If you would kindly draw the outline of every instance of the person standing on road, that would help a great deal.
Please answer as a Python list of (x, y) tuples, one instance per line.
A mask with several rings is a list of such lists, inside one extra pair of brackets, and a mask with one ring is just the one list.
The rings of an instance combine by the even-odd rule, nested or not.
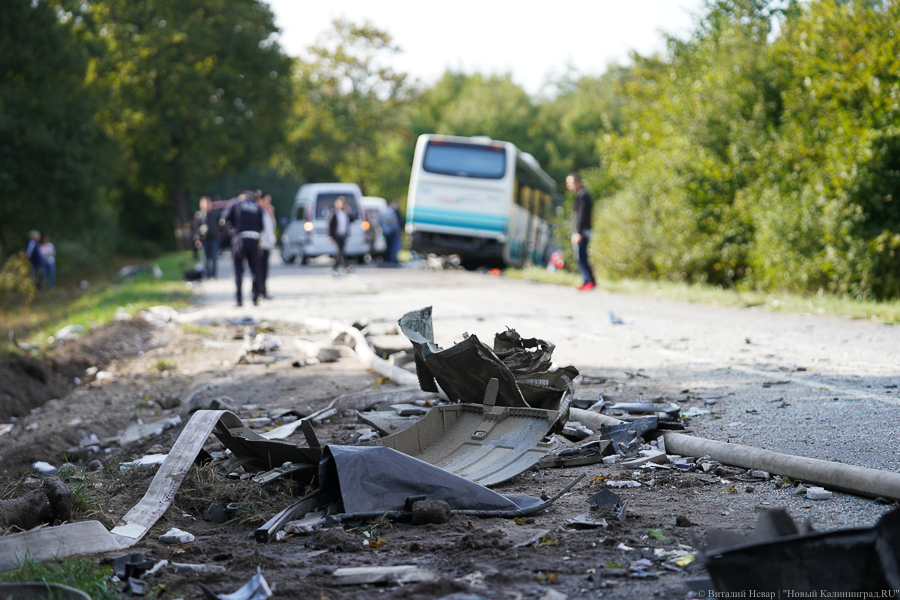
[(49, 235), (44, 233), (40, 247), (40, 251), (42, 262), (42, 274), (41, 279), (46, 279), (48, 289), (54, 289), (55, 285), (56, 267), (55, 263), (56, 253), (55, 246), (50, 240)]
[(397, 264), (401, 237), (401, 226), (398, 208), (398, 204), (396, 200), (392, 200), (389, 204), (382, 216), (382, 231), (385, 239), (386, 251), (385, 262), (392, 265)]
[(29, 241), (26, 250), (26, 256), (30, 262), (30, 268), (29, 273), (36, 287), (40, 288), (43, 264), (42, 257), (40, 250), (40, 244), (41, 238), (40, 233), (36, 230), (29, 231)]
[(588, 246), (591, 235), (593, 204), (593, 200), (588, 191), (583, 186), (581, 178), (576, 171), (566, 177), (566, 188), (575, 193), (575, 197), (573, 210), (572, 241), (573, 249), (577, 257), (578, 265), (584, 281), (583, 285), (575, 288), (582, 291), (589, 291), (596, 287), (593, 271), (588, 260)]
[(213, 209), (212, 200), (207, 196), (200, 198), (199, 209), (194, 216), (193, 223), (195, 224), (198, 238), (195, 247), (203, 247), (205, 262), (205, 275), (207, 279), (217, 279), (217, 259), (220, 247), (219, 216), (218, 211)]
[(275, 248), (277, 239), (275, 232), (275, 222), (274, 208), (271, 202), (271, 195), (265, 194), (259, 200), (259, 205), (262, 210), (263, 228), (260, 241), (260, 254), (261, 284), (260, 295), (266, 299), (271, 299), (267, 292), (267, 282), (270, 252)]
[(246, 259), (252, 278), (252, 299), (254, 305), (258, 304), (261, 287), (260, 253), (259, 244), (263, 225), (262, 210), (257, 203), (258, 191), (250, 190), (243, 190), (226, 211), (222, 223), (231, 223), (234, 228), (232, 243), (233, 264), (236, 287), (236, 306), (242, 306), (242, 288), (243, 264)]
[(344, 197), (342, 196), (335, 199), (334, 208), (329, 216), (328, 223), (328, 230), (329, 240), (333, 241), (337, 247), (337, 251), (333, 267), (333, 273), (338, 273), (338, 266), (342, 267), (347, 270), (346, 260), (344, 254), (344, 246), (349, 233), (350, 219), (349, 215), (346, 210), (346, 205)]

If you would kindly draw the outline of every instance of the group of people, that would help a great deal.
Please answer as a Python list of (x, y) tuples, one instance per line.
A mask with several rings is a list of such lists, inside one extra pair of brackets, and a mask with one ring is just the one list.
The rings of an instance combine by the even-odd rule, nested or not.
[(253, 304), (257, 305), (260, 299), (269, 299), (267, 284), (269, 256), (276, 244), (274, 208), (269, 194), (263, 194), (260, 190), (244, 189), (233, 200), (212, 202), (208, 197), (201, 198), (200, 207), (194, 218), (197, 240), (194, 247), (203, 247), (206, 262), (205, 273), (208, 278), (216, 278), (217, 258), (220, 249), (222, 233), (229, 230), (236, 288), (236, 306), (243, 306), (242, 282), (245, 263), (252, 277), (251, 296)]
[(39, 231), (33, 229), (29, 234), (29, 239), (26, 249), (26, 255), (30, 263), (29, 273), (37, 288), (41, 289), (45, 287), (49, 289), (55, 288), (56, 278), (56, 250), (48, 234), (41, 235)]

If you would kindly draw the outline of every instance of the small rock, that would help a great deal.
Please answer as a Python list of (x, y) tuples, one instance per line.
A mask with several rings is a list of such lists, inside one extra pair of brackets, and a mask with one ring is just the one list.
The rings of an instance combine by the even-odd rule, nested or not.
[(100, 460), (94, 459), (88, 464), (88, 470), (93, 472), (100, 471), (103, 467), (103, 466)]
[(446, 501), (440, 500), (422, 500), (412, 504), (412, 525), (418, 525), (431, 523), (440, 524), (449, 522), (451, 518), (451, 510), (449, 505)]
[(690, 527), (698, 525), (693, 522), (687, 517), (682, 515), (677, 515), (675, 521), (675, 525), (679, 527)]
[(752, 486), (747, 486), (745, 490), (747, 494), (748, 493), (753, 493), (755, 490), (756, 489)]
[(749, 476), (761, 479), (770, 479), (771, 475), (767, 472), (762, 470), (749, 470)]

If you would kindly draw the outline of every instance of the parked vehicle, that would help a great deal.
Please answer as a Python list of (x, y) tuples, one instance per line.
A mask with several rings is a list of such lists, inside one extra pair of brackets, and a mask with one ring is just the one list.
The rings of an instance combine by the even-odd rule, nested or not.
[(334, 256), (337, 250), (336, 245), (328, 239), (328, 218), (338, 197), (343, 197), (350, 216), (350, 229), (344, 249), (345, 257), (361, 260), (370, 252), (370, 245), (365, 234), (369, 226), (361, 202), (362, 195), (357, 184), (335, 183), (304, 184), (299, 189), (291, 211), (291, 219), (282, 236), (281, 256), (285, 262), (293, 262), (298, 259), (304, 265), (309, 259), (324, 255)]
[(369, 227), (367, 232), (371, 250), (370, 253), (373, 258), (378, 257), (382, 257), (385, 255), (387, 248), (382, 226), (382, 216), (387, 209), (387, 201), (383, 198), (366, 196), (362, 198), (362, 204), (365, 210), (366, 218), (369, 223)]
[(532, 155), (521, 151), (514, 144), (481, 137), (468, 138), (427, 134), (419, 137), (413, 161), (406, 215), (406, 231), (410, 235), (412, 250), (441, 255), (458, 255), (464, 267), (471, 268), (481, 265), (521, 267), (530, 264), (546, 265), (552, 252), (552, 217), (554, 206), (560, 200), (555, 181), (544, 172)]

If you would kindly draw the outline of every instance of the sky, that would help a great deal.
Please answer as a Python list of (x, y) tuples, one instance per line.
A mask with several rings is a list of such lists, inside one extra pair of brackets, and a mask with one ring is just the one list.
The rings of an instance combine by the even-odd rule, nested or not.
[(560, 0), (537, 3), (502, 0), (454, 0), (438, 2), (399, 0), (266, 0), (276, 15), (276, 24), (282, 31), (280, 42), (288, 55), (301, 56), (320, 34), (329, 29), (333, 18), (343, 17), (357, 23), (367, 20), (390, 34), (403, 52), (395, 57), (394, 68), (430, 85), (448, 69), (469, 73), (500, 74), (511, 73), (513, 80), (531, 94), (538, 94), (548, 79), (557, 78), (573, 68), (583, 75), (601, 75), (610, 63), (627, 64), (630, 51), (645, 55), (664, 50), (663, 32), (684, 39), (695, 29), (695, 15), (704, 4), (704, 0)]

